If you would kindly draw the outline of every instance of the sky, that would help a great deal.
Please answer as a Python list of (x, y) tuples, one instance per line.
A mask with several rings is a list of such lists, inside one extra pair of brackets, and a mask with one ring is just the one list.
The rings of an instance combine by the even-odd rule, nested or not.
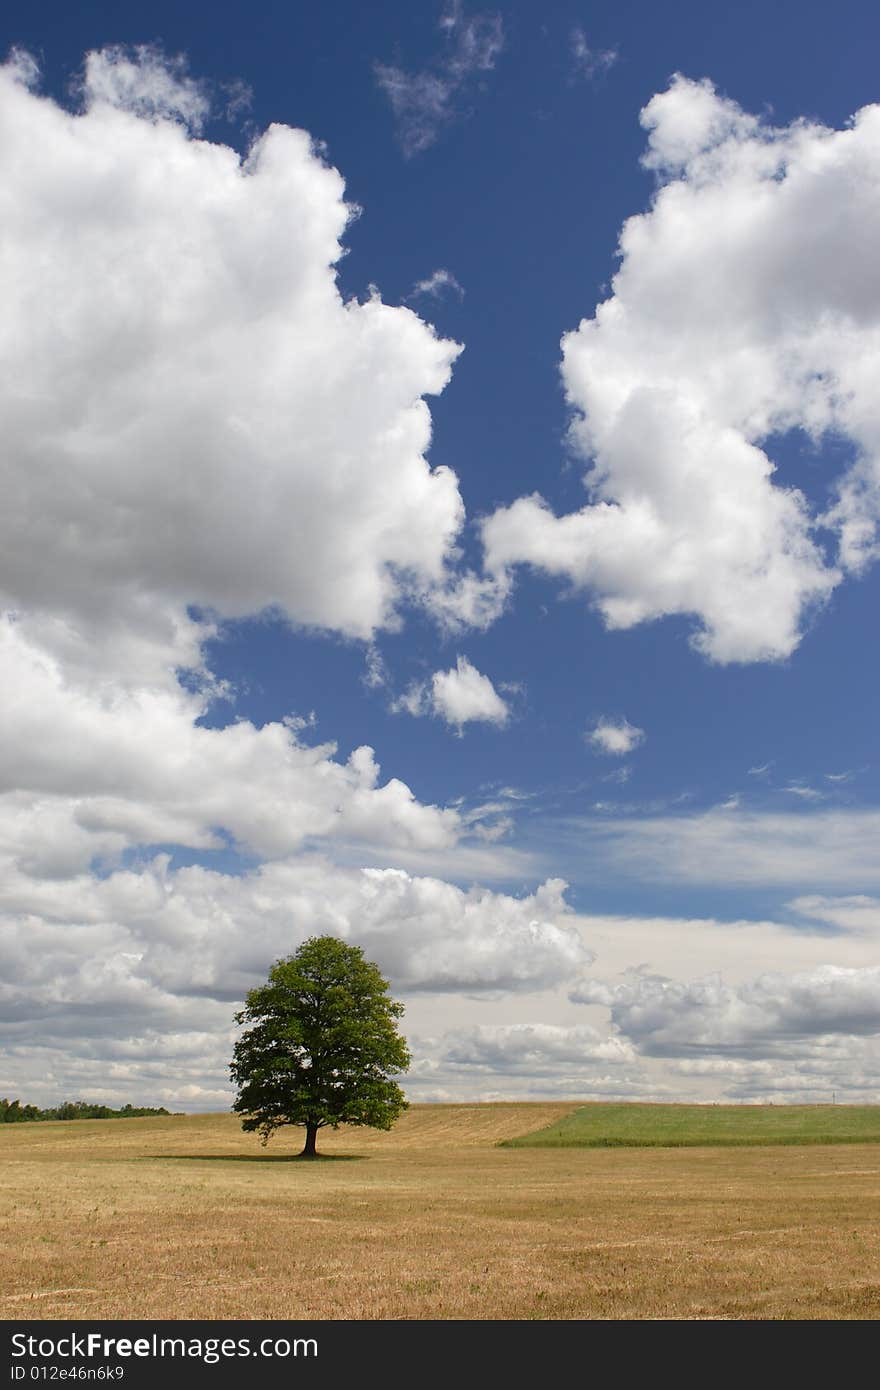
[(0, 475), (0, 1093), (47, 1105), (75, 1097), (200, 1111), (228, 1108), (234, 1013), (276, 960), (323, 932), (360, 946), (388, 977), (414, 1059), (403, 1085), (413, 1102), (556, 1098), (849, 1103), (880, 1100), (880, 807), (875, 620), (880, 589), (880, 15), (872, 4), (541, 3), (193, 3), (7, 5), (0, 29)]

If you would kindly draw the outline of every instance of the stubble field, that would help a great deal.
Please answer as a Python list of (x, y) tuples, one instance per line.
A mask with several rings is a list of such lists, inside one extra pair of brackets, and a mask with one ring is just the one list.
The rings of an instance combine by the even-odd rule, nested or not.
[(280, 1132), (266, 1150), (229, 1115), (8, 1125), (0, 1133), (0, 1200), (4, 1250), (0, 1315), (6, 1319), (160, 1318), (433, 1319), (876, 1318), (880, 1312), (880, 1145), (713, 1148), (498, 1148), (498, 1142), (559, 1121), (577, 1106), (550, 1103), (413, 1107), (388, 1135), (364, 1130), (320, 1135), (325, 1161), (297, 1161), (301, 1131)]

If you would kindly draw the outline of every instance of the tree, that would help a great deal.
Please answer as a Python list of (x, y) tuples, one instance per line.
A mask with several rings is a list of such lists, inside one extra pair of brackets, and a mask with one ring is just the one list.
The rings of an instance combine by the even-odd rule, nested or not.
[(411, 1060), (405, 1040), (398, 1033), (395, 1022), (404, 1012), (403, 1005), (389, 998), (388, 985), (376, 965), (364, 959), (362, 950), (330, 936), (308, 938), (295, 954), (274, 962), (266, 984), (248, 992), (245, 1008), (234, 1016), (237, 1024), (252, 1024), (236, 1043), (229, 1073), (240, 1088), (232, 1110), (243, 1115), (242, 1126), (245, 1131), (259, 1130), (265, 1145), (276, 1129), (287, 1124), (305, 1127), (306, 1134), (302, 1157), (315, 1158), (318, 1129), (343, 1124), (388, 1129), (409, 1103), (391, 1076), (406, 1070)]

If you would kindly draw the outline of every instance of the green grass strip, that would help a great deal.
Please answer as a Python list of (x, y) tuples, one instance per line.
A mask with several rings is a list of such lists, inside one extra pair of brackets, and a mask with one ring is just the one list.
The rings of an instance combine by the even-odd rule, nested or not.
[(820, 1105), (688, 1105), (627, 1103), (615, 1104), (596, 1103), (584, 1105), (549, 1127), (503, 1142), (500, 1147), (558, 1147), (569, 1148), (733, 1146), (865, 1143), (880, 1142), (880, 1106)]

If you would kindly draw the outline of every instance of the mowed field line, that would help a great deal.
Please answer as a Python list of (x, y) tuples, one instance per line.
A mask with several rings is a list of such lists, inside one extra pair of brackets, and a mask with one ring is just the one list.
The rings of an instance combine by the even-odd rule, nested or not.
[(388, 1134), (364, 1130), (321, 1135), (327, 1162), (297, 1162), (301, 1131), (280, 1132), (265, 1150), (230, 1114), (4, 1126), (0, 1136), (0, 1198), (5, 1254), (0, 1281), (0, 1316), (52, 1318), (548, 1318), (873, 1318), (880, 1315), (880, 1146), (702, 1149), (502, 1149), (497, 1141), (554, 1122), (575, 1106), (550, 1104), (413, 1107)]

